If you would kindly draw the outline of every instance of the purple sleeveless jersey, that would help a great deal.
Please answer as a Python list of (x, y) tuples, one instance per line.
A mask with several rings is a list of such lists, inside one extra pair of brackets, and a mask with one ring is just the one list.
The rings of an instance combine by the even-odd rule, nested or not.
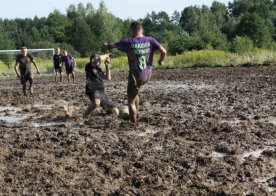
[(115, 43), (115, 44), (118, 49), (123, 51), (127, 53), (130, 72), (131, 71), (137, 72), (141, 77), (148, 77), (149, 71), (151, 70), (153, 62), (153, 57), (154, 51), (159, 49), (161, 45), (154, 38), (150, 37), (146, 37), (144, 36), (145, 37), (140, 37), (125, 39)]

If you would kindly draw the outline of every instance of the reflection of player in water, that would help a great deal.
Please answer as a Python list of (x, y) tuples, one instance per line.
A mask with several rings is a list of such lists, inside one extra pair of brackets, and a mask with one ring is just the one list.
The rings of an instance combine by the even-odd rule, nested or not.
[(128, 97), (128, 103), (130, 115), (131, 122), (137, 123), (137, 119), (139, 103), (139, 97), (138, 95), (140, 87), (144, 84), (150, 79), (152, 70), (153, 58), (153, 54), (155, 50), (158, 50), (160, 54), (160, 57), (158, 61), (159, 65), (162, 65), (166, 54), (166, 50), (152, 37), (147, 37), (143, 35), (143, 28), (140, 23), (135, 21), (136, 22), (132, 22), (130, 27), (132, 34), (132, 38), (122, 40), (118, 42), (110, 44), (106, 44), (106, 47), (110, 49), (112, 48), (116, 48), (123, 51), (127, 53), (129, 66), (129, 75), (127, 91)]
[[(31, 63), (33, 63), (36, 69), (38, 74), (40, 74), (37, 64), (33, 57), (29, 54), (28, 55), (28, 50), (26, 47), (22, 47), (21, 50), (21, 54), (19, 54), (16, 58), (15, 69), (18, 79), (19, 77), (23, 86), (23, 91), (24, 95), (27, 95), (26, 86), (27, 81), (29, 81), (30, 85), (29, 88), (30, 94), (33, 94), (33, 77)], [(18, 70), (19, 68), (19, 72)], [(20, 71), (20, 75), (19, 73)]]

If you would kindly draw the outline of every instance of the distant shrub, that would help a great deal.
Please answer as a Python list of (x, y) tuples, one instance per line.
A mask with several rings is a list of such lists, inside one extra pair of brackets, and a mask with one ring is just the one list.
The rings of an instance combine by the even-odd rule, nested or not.
[(236, 36), (233, 40), (231, 44), (230, 49), (231, 52), (240, 53), (253, 51), (254, 47), (253, 41), (250, 38), (242, 36)]

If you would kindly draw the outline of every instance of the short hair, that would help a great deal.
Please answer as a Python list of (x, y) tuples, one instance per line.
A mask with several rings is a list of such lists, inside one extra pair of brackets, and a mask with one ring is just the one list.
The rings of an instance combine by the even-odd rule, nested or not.
[(90, 63), (92, 60), (93, 59), (96, 57), (101, 57), (97, 54), (94, 54), (90, 56)]
[(27, 49), (27, 47), (26, 46), (22, 46), (21, 49), (22, 50)]
[(141, 32), (139, 31), (143, 30), (143, 28), (141, 24), (137, 21), (133, 21), (130, 26), (131, 31), (134, 33)]

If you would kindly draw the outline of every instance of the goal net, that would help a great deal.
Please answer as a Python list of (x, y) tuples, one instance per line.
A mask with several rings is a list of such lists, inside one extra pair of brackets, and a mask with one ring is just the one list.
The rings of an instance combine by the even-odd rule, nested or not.
[[(28, 53), (32, 55), (37, 63), (39, 68), (41, 72), (48, 73), (52, 72), (53, 67), (53, 63), (52, 59), (54, 54), (55, 49), (53, 48), (47, 48), (45, 49), (28, 49)], [(0, 50), (0, 72), (1, 70), (2, 74), (6, 74), (3, 72), (13, 72), (15, 63), (16, 56), (21, 53), (21, 50)]]

